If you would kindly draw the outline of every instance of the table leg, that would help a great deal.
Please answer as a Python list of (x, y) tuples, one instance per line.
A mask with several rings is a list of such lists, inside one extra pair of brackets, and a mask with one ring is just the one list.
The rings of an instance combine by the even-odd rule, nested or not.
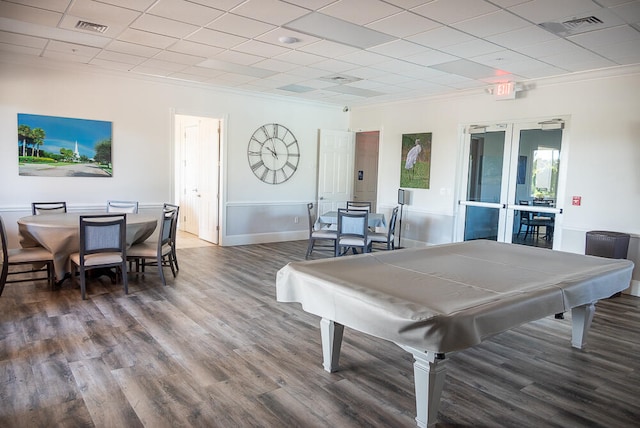
[(416, 349), (408, 346), (398, 345), (412, 354), (414, 358), (414, 377), (416, 401), (416, 422), (419, 427), (423, 428), (435, 426), (437, 418), (442, 390), (444, 385), (446, 370), (445, 359), (445, 355)]
[(338, 363), (344, 328), (344, 326), (333, 321), (323, 318), (320, 323), (323, 354), (323, 366), (326, 371), (330, 372), (334, 372), (338, 370)]
[(579, 349), (582, 349), (586, 343), (586, 337), (595, 313), (595, 302), (589, 304), (572, 308), (572, 346)]

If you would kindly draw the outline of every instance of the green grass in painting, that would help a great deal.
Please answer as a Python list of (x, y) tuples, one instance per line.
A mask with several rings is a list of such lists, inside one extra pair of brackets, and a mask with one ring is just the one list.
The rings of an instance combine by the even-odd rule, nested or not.
[(424, 162), (417, 162), (411, 170), (406, 170), (404, 160), (401, 164), (401, 175), (400, 188), (417, 188), (428, 189), (430, 186), (430, 163)]

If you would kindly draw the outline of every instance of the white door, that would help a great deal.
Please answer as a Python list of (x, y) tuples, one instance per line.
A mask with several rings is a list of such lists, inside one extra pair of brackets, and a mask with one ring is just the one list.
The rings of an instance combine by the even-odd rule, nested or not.
[(456, 227), (456, 240), (487, 239), (536, 246), (553, 247), (562, 215), (563, 183), (561, 171), (565, 169), (566, 160), (560, 155), (563, 137), (563, 123), (554, 120), (546, 122), (473, 126), (466, 128), (460, 181), (462, 185)]
[(218, 244), (219, 229), (218, 224), (219, 178), (219, 155), (220, 133), (220, 120), (208, 119), (200, 121), (200, 158), (199, 181), (200, 198), (199, 227), (199, 238), (213, 243)]
[(176, 127), (179, 131), (180, 156), (179, 165), (180, 189), (179, 198), (181, 208), (179, 228), (202, 239), (217, 244), (219, 240), (219, 163), (220, 141), (220, 120), (211, 118), (203, 117), (176, 115)]
[(327, 130), (319, 130), (318, 164), (317, 205), (319, 213), (335, 210), (346, 207), (346, 201), (351, 200), (353, 195), (353, 181), (355, 144), (353, 132)]
[(199, 128), (198, 124), (189, 124), (183, 122), (181, 131), (182, 141), (182, 184), (181, 199), (180, 203), (181, 209), (180, 221), (181, 229), (197, 236), (199, 235), (200, 192), (199, 183), (199, 176), (200, 172), (199, 163)]
[(376, 212), (378, 169), (379, 131), (373, 131), (371, 132), (360, 132), (356, 133), (355, 153), (354, 188), (353, 201), (372, 202), (372, 212)]

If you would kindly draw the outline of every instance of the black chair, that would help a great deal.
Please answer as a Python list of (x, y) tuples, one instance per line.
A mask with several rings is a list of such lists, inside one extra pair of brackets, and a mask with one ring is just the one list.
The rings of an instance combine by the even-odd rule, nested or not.
[(356, 254), (359, 247), (364, 254), (371, 251), (371, 240), (368, 235), (369, 231), (368, 226), (368, 218), (369, 212), (366, 210), (354, 210), (338, 209), (338, 223), (335, 256), (340, 256), (346, 254), (350, 248)]
[(171, 240), (170, 244), (172, 248), (172, 261), (174, 265), (176, 271), (179, 271), (179, 267), (177, 259), (176, 243), (177, 239), (177, 227), (179, 219), (179, 207), (180, 206), (168, 203), (164, 203), (163, 208), (165, 210), (175, 210), (176, 212), (175, 220), (172, 226), (171, 235)]
[(307, 259), (316, 248), (316, 240), (321, 242), (317, 247), (322, 251), (330, 250), (332, 254), (335, 254), (337, 231), (326, 228), (316, 228), (316, 217), (314, 214), (314, 203), (307, 203), (308, 213), (309, 241), (305, 259)]
[(125, 293), (128, 294), (126, 243), (126, 213), (119, 214), (108, 214), (86, 215), (80, 216), (80, 251), (69, 256), (73, 267), (72, 274), (75, 278), (76, 266), (79, 267), (79, 271), (82, 300), (86, 299), (86, 271), (100, 268), (116, 267), (116, 277), (118, 271), (120, 272)]
[(372, 204), (371, 202), (359, 201), (347, 201), (346, 205), (346, 209), (351, 210), (366, 210), (371, 213), (372, 208)]
[(122, 201), (109, 200), (107, 203), (107, 213), (138, 213), (139, 203), (136, 201)]
[[(53, 289), (55, 280), (54, 276), (53, 259), (52, 253), (42, 247), (12, 249), (8, 249), (6, 229), (2, 218), (0, 215), (0, 236), (2, 255), (2, 269), (0, 275), (0, 297), (4, 289), (5, 284), (43, 280), (47, 280)], [(26, 278), (19, 278), (13, 279), (13, 275), (19, 275), (29, 273), (43, 273), (46, 272), (46, 276), (33, 276)], [(31, 268), (27, 270), (22, 269), (9, 271), (9, 267), (14, 266), (26, 267), (31, 264)], [(11, 274), (12, 279), (8, 279)]]
[(128, 259), (136, 263), (136, 273), (145, 273), (146, 266), (157, 266), (159, 275), (161, 279), (162, 284), (166, 286), (166, 282), (163, 270), (163, 266), (169, 266), (175, 278), (176, 272), (172, 258), (173, 256), (171, 242), (172, 228), (173, 224), (177, 217), (177, 210), (163, 210), (160, 220), (160, 226), (158, 238), (157, 242), (147, 241), (133, 245), (128, 249)]
[(67, 209), (66, 202), (34, 202), (31, 204), (32, 208), (32, 215), (50, 214), (57, 213), (66, 213)]
[(369, 233), (372, 243), (372, 249), (377, 249), (376, 245), (385, 244), (385, 250), (395, 250), (395, 230), (399, 207), (396, 206), (393, 210), (392, 213), (387, 231), (383, 233), (381, 232), (373, 232)]

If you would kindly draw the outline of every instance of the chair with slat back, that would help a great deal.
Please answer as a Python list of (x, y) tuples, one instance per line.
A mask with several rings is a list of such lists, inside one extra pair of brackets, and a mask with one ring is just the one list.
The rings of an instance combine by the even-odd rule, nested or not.
[(373, 211), (372, 210), (372, 204), (371, 202), (361, 201), (347, 201), (346, 205), (346, 209), (351, 210), (366, 210), (369, 212)]
[(175, 218), (172, 226), (171, 233), (171, 239), (170, 244), (172, 248), (172, 254), (171, 261), (174, 266), (176, 271), (179, 271), (179, 267), (177, 259), (176, 243), (177, 237), (177, 228), (179, 220), (179, 207), (180, 206), (168, 203), (164, 203), (163, 208), (165, 210), (175, 210), (176, 212)]
[(166, 286), (166, 282), (163, 270), (163, 266), (170, 266), (174, 278), (176, 275), (176, 270), (171, 260), (172, 256), (171, 237), (172, 226), (177, 219), (178, 210), (164, 209), (163, 210), (160, 220), (160, 226), (158, 238), (157, 242), (152, 242), (146, 241), (142, 243), (133, 245), (128, 249), (128, 260), (136, 262), (136, 274), (143, 273), (144, 275), (146, 266), (158, 266), (158, 271), (162, 284)]
[[(321, 227), (316, 227), (316, 216), (314, 213), (314, 203), (307, 203), (308, 213), (309, 241), (305, 259), (308, 259), (314, 250), (319, 251), (329, 250), (333, 254), (335, 254), (335, 250), (337, 235), (337, 231)], [(320, 243), (316, 245), (316, 241), (320, 241)]]
[(356, 210), (338, 209), (338, 220), (337, 239), (335, 252), (335, 256), (340, 256), (346, 254), (350, 247), (355, 255), (357, 253), (356, 249), (360, 248), (363, 253), (371, 252), (371, 240), (368, 236), (368, 218), (369, 212), (366, 210)]
[(86, 272), (93, 269), (114, 267), (120, 272), (125, 293), (128, 294), (128, 288), (126, 256), (126, 213), (108, 214), (84, 215), (80, 216), (80, 251), (69, 256), (73, 267), (72, 275), (74, 278), (77, 266), (79, 270), (82, 300), (86, 299)]
[[(0, 236), (2, 256), (2, 269), (0, 275), (0, 296), (1, 296), (6, 283), (14, 283), (47, 280), (52, 288), (55, 282), (53, 264), (53, 257), (52, 253), (42, 247), (11, 249), (8, 248), (8, 241), (6, 231), (2, 217), (0, 215)], [(38, 275), (25, 277), (21, 274), (36, 273), (41, 272), (46, 272), (46, 276)], [(8, 270), (13, 266), (20, 266), (19, 270)], [(27, 268), (28, 264), (32, 266), (26, 270), (21, 267)], [(9, 279), (10, 275), (12, 279)]]
[(369, 233), (369, 237), (371, 238), (372, 242), (372, 249), (377, 248), (375, 244), (382, 244), (386, 246), (386, 250), (395, 250), (395, 230), (397, 218), (399, 207), (396, 206), (393, 210), (392, 213), (387, 231), (383, 233), (381, 232), (373, 232)]
[(138, 213), (139, 205), (138, 201), (124, 201), (109, 200), (107, 203), (107, 213)]
[(59, 213), (67, 213), (67, 207), (66, 202), (32, 202), (31, 207), (32, 205), (32, 215), (50, 214)]

